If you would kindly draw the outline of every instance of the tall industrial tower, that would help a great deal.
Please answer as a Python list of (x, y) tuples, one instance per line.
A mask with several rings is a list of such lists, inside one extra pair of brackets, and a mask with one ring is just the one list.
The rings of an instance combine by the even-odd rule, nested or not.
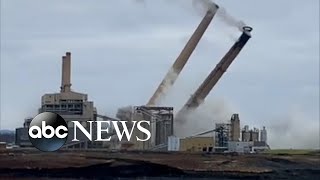
[(240, 141), (240, 123), (239, 114), (233, 114), (231, 118), (231, 132), (230, 130), (231, 134), (229, 135), (231, 135), (231, 139), (229, 140), (234, 141)]

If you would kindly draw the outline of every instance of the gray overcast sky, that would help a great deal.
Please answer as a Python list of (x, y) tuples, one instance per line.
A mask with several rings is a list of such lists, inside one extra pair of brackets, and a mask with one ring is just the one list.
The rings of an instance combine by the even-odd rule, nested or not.
[[(67, 51), (72, 51), (72, 87), (75, 91), (88, 93), (90, 100), (94, 101), (99, 113), (114, 116), (118, 107), (129, 105), (141, 105), (146, 103), (202, 18), (200, 13), (194, 9), (190, 0), (147, 0), (143, 1), (131, 0), (86, 1), (82, 0), (56, 1), (32, 0), (27, 1), (13, 0), (1, 0), (1, 129), (12, 129), (21, 126), (25, 117), (35, 115), (40, 105), (40, 97), (45, 93), (58, 92), (61, 78), (61, 57)], [(221, 0), (216, 2), (223, 7), (233, 16), (254, 28), (252, 38), (211, 93), (202, 108), (211, 116), (202, 122), (194, 122), (194, 131), (207, 130), (216, 121), (227, 121), (234, 112), (240, 113), (241, 123), (259, 127), (267, 125), (271, 147), (319, 148), (319, 0), (300, 1), (296, 0), (266, 1), (247, 0), (241, 1)], [(240, 34), (235, 28), (227, 26), (217, 17), (213, 22), (183, 71), (174, 87), (162, 104), (179, 109), (214, 67)]]

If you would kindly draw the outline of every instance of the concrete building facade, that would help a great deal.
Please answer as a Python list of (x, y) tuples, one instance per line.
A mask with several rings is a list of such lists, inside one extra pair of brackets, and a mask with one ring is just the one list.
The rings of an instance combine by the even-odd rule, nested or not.
[(30, 124), (33, 118), (29, 117), (24, 120), (23, 127), (17, 128), (16, 127), (15, 140), (15, 144), (21, 147), (31, 147), (32, 145), (29, 139), (28, 130)]
[(228, 150), (229, 152), (246, 153), (250, 153), (252, 149), (253, 143), (254, 142), (249, 142), (229, 141), (228, 144)]
[(180, 151), (197, 152), (210, 152), (214, 151), (214, 141), (213, 137), (189, 137), (191, 138), (186, 138), (180, 139)]
[[(69, 135), (74, 133), (73, 123), (70, 121), (78, 121), (89, 131), (89, 125), (87, 121), (97, 121), (97, 111), (92, 101), (88, 101), (88, 95), (86, 94), (75, 92), (71, 90), (71, 53), (67, 52), (65, 56), (62, 57), (62, 77), (60, 91), (59, 93), (52, 93), (44, 94), (41, 98), (41, 106), (38, 111), (38, 113), (47, 112), (51, 112), (56, 113), (63, 117), (67, 123), (69, 128), (68, 131)], [(28, 128), (32, 118), (30, 118), (24, 122), (24, 127), (16, 129), (16, 141), (17, 145), (23, 146), (32, 145), (28, 140)], [(83, 133), (77, 131), (77, 138), (82, 142), (76, 143), (72, 143), (73, 147), (77, 146), (86, 148), (91, 147), (97, 147), (102, 143), (89, 142)], [(69, 147), (72, 139), (70, 138), (73, 136), (69, 136), (65, 147)], [(92, 129), (93, 137), (96, 137), (95, 130), (96, 128), (94, 123)]]

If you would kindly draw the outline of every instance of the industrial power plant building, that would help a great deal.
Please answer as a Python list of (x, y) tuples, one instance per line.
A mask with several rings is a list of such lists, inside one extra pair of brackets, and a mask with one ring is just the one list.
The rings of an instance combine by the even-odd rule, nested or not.
[[(123, 142), (115, 141), (102, 143), (102, 142), (89, 141), (83, 133), (76, 133), (80, 141), (74, 142), (69, 138), (63, 148), (78, 148), (83, 149), (92, 148), (131, 149), (135, 150), (172, 151), (199, 151), (204, 152), (247, 151), (246, 146), (250, 146), (250, 150), (257, 145), (262, 145), (258, 147), (266, 147), (267, 134), (265, 128), (260, 132), (255, 129), (251, 130), (246, 126), (241, 132), (239, 114), (233, 114), (229, 123), (216, 124), (215, 128), (207, 132), (184, 138), (175, 137), (175, 128), (180, 128), (183, 124), (187, 116), (200, 106), (205, 100), (208, 95), (224, 74), (251, 37), (252, 28), (248, 26), (244, 26), (240, 28), (242, 33), (238, 39), (225, 55), (221, 59), (180, 110), (179, 109), (175, 115), (172, 106), (159, 106), (159, 100), (166, 96), (167, 92), (174, 84), (211, 22), (219, 8), (216, 4), (212, 3), (199, 25), (175, 61), (170, 69), (149, 100), (145, 105), (131, 106), (119, 108), (115, 118), (99, 115), (93, 102), (89, 100), (87, 94), (77, 92), (72, 90), (71, 85), (71, 53), (67, 52), (62, 58), (62, 74), (60, 92), (44, 94), (41, 99), (41, 105), (37, 113), (48, 112), (57, 113), (67, 121), (68, 127), (68, 132), (73, 134), (74, 129), (71, 121), (79, 121), (85, 128), (89, 128), (87, 121), (91, 121), (108, 120), (117, 121), (121, 120), (130, 123), (143, 120), (150, 122), (150, 127), (146, 127), (152, 133), (152, 138), (147, 141), (127, 141)], [(28, 139), (28, 128), (32, 117), (25, 120), (23, 127), (16, 129), (16, 144), (20, 146), (32, 146)], [(96, 137), (96, 127), (93, 122), (93, 137)], [(133, 136), (139, 136), (141, 132), (137, 131), (133, 131)], [(115, 131), (105, 135), (113, 136)], [(209, 136), (203, 136), (209, 133), (213, 134)], [(236, 148), (242, 146), (241, 150)]]
[[(223, 153), (226, 152), (247, 153), (251, 153), (270, 149), (266, 141), (267, 131), (265, 127), (260, 131), (259, 129), (255, 128), (253, 130), (249, 130), (249, 126), (246, 125), (240, 134), (240, 121), (239, 114), (233, 114), (231, 118), (229, 123), (215, 123), (215, 129), (211, 130), (192, 136), (184, 138), (180, 138), (173, 136), (169, 137), (168, 146), (168, 151), (176, 151), (199, 152), (219, 152)], [(244, 133), (247, 129), (248, 134)], [(214, 135), (210, 134), (214, 133)], [(242, 139), (245, 138), (245, 140)]]

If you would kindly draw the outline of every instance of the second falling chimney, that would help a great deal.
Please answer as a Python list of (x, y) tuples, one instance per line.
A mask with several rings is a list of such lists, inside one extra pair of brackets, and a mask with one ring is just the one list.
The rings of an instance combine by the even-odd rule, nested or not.
[(62, 77), (61, 92), (70, 92), (71, 90), (71, 54), (72, 53), (68, 52), (65, 54), (67, 55), (62, 57)]

